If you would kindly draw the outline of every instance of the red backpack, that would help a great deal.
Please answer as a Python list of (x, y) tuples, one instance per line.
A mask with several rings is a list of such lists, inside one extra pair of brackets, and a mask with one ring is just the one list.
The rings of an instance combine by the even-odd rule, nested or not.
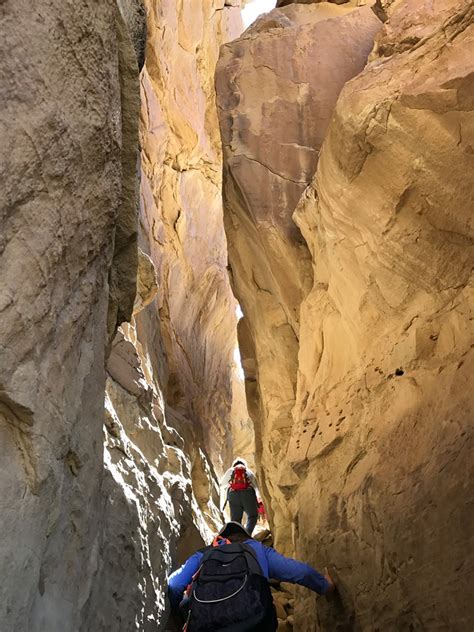
[(247, 474), (245, 466), (241, 465), (237, 465), (233, 470), (230, 483), (230, 489), (234, 491), (239, 491), (247, 489), (251, 486)]

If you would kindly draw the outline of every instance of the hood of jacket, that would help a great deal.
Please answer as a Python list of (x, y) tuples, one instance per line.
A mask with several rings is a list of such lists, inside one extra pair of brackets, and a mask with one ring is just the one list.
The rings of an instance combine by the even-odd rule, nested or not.
[(232, 464), (232, 467), (235, 467), (238, 462), (242, 463), (246, 469), (248, 469), (248, 465), (245, 459), (241, 458), (242, 457), (238, 457), (236, 458), (235, 458)]

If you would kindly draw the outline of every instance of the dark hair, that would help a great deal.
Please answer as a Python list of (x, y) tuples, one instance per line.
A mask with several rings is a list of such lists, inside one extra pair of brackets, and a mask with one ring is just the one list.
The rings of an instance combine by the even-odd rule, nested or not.
[(245, 463), (244, 462), (240, 460), (236, 460), (233, 465), (234, 467), (238, 465), (239, 464), (244, 465), (245, 467)]
[(243, 532), (237, 532), (225, 537), (227, 537), (231, 542), (243, 542), (253, 538), (248, 534), (244, 534)]

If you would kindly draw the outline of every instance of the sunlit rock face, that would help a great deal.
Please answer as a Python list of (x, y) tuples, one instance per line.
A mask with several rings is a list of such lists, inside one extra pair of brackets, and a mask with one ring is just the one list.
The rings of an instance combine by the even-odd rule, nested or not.
[[(249, 376), (250, 412), (257, 420), (261, 465), (271, 496), (277, 542), (318, 567), (328, 564), (339, 584), (340, 598), (329, 604), (302, 590), (298, 594), (293, 624), (297, 630), (348, 630), (471, 629), (474, 620), (468, 594), (473, 562), (470, 527), (473, 503), (472, 455), (473, 373), (472, 344), (473, 184), (469, 175), (473, 168), (472, 80), (474, 65), (471, 53), (474, 37), (472, 6), (463, 2), (380, 1), (377, 13), (385, 20), (366, 68), (344, 86), (325, 136), (316, 173), (293, 215), (307, 245), (312, 266), (311, 288), (301, 284), (302, 303), (295, 305), (298, 322), (295, 358), (269, 337), (264, 314), (274, 295), (283, 259), (263, 241), (267, 226), (259, 223), (262, 204), (254, 204), (255, 190), (271, 195), (261, 176), (243, 179), (239, 170), (263, 107), (255, 107), (254, 89), (242, 90), (239, 69), (248, 59), (252, 36), (236, 44), (235, 55), (225, 48), (220, 78), (232, 77), (219, 89), (226, 158), (225, 186), (228, 234), (234, 283), (246, 317), (241, 324), (243, 365)], [(277, 15), (270, 30), (255, 40), (252, 56), (259, 61), (267, 38), (285, 37), (285, 21)], [(295, 163), (284, 159), (286, 146), (278, 126), (282, 114), (272, 117), (274, 153), (287, 169)], [(280, 401), (286, 371), (289, 401), (285, 418), (278, 426), (275, 402)], [(287, 273), (296, 285), (300, 269), (286, 257)], [(274, 108), (283, 91), (265, 96), (265, 108)], [(317, 105), (312, 116), (299, 116), (301, 128), (311, 130)], [(269, 271), (264, 279), (257, 277), (251, 292), (252, 268)], [(443, 599), (439, 598), (435, 585), (443, 568)], [(242, 235), (252, 235), (252, 246), (245, 250)], [(282, 63), (283, 54), (273, 56), (273, 68)], [(251, 156), (261, 161), (260, 143)], [(300, 12), (323, 5), (299, 5)]]
[(0, 168), (2, 192), (0, 303), (0, 499), (0, 627), (1, 631), (58, 632), (80, 629), (83, 609), (87, 607), (91, 582), (98, 564), (98, 526), (101, 520), (102, 449), (106, 347), (119, 319), (130, 318), (135, 292), (136, 264), (136, 156), (138, 137), (138, 71), (134, 50), (123, 20), (114, 2), (21, 1), (2, 3), (0, 19), (3, 70)]
[(93, 599), (84, 622), (84, 631), (95, 622), (102, 629), (165, 630), (167, 620), (166, 575), (207, 540), (222, 524), (216, 475), (232, 456), (232, 430), (250, 429), (236, 351), (236, 303), (231, 292), (226, 269), (227, 261), (220, 191), (222, 162), (212, 80), (220, 44), (241, 31), (240, 10), (220, 2), (178, 3), (155, 0), (146, 3), (148, 41), (141, 79), (142, 112), (141, 123), (142, 166), (137, 291), (132, 322), (121, 326), (114, 340), (107, 366), (108, 375), (106, 396), (104, 510), (105, 526), (99, 545), (100, 566), (94, 579)]
[(142, 74), (142, 119), (141, 134), (142, 156), (141, 244), (153, 261), (157, 270), (159, 290), (156, 302), (149, 312), (159, 310), (162, 332), (169, 363), (169, 377), (164, 387), (168, 403), (201, 427), (209, 451), (215, 458), (215, 467), (221, 471), (232, 454), (231, 436), (228, 431), (233, 394), (234, 372), (232, 365), (236, 344), (236, 304), (228, 282), (226, 245), (223, 227), (221, 190), (222, 164), (219, 132), (215, 105), (214, 74), (220, 45), (238, 35), (242, 31), (239, 3), (220, 0), (189, 1), (185, 2), (147, 0), (148, 36), (146, 65)]
[(94, 621), (105, 628), (113, 620), (112, 629), (167, 630), (166, 575), (189, 555), (204, 544), (223, 522), (216, 476), (228, 463), (234, 449), (250, 452), (254, 449), (239, 363), (236, 334), (236, 304), (228, 282), (226, 246), (220, 193), (222, 164), (213, 85), (213, 78), (220, 44), (241, 31), (239, 8), (213, 2), (179, 4), (155, 0), (146, 3), (148, 36), (145, 65), (141, 75), (142, 101), (141, 134), (142, 161), (137, 292), (131, 324), (122, 325), (115, 337), (108, 362), (106, 403), (104, 509), (106, 527), (99, 544), (101, 564), (96, 575), (89, 617), (85, 619), (84, 632)]
[[(0, 427), (2, 450), (0, 465), (0, 572), (0, 630), (27, 632), (162, 630), (166, 627), (166, 574), (215, 530), (221, 522), (215, 472), (232, 451), (231, 423), (249, 424), (235, 360), (236, 310), (227, 279), (224, 235), (219, 197), (221, 162), (213, 90), (214, 67), (220, 43), (239, 32), (239, 12), (222, 1), (197, 3), (150, 2), (145, 6), (138, 0), (30, 3), (19, 1), (0, 8), (3, 54), (6, 64), (1, 171), (3, 200), (1, 242), (2, 274), (0, 280)], [(142, 75), (143, 114), (142, 145), (144, 171), (139, 228), (137, 159), (140, 93), (139, 69), (144, 63), (145, 8), (150, 34), (147, 66)]]
[[(302, 307), (298, 389), (292, 436), (287, 458), (300, 479), (290, 502), (295, 520), (295, 541), (299, 553), (332, 563), (340, 581), (343, 612), (319, 608), (320, 629), (333, 629), (339, 620), (352, 621), (361, 629), (472, 628), (474, 611), (465, 598), (472, 575), (469, 519), (472, 514), (472, 466), (473, 361), (472, 348), (473, 182), (467, 175), (474, 167), (473, 81), (474, 62), (470, 52), (474, 41), (473, 12), (462, 2), (422, 3), (398, 2), (377, 42), (376, 53), (366, 70), (343, 89), (321, 155), (316, 176), (295, 215), (313, 255), (315, 282)], [(432, 582), (441, 567), (446, 582), (443, 600), (436, 597)], [(301, 619), (312, 628), (301, 603)]]
[[(84, 621), (84, 631), (92, 628), (93, 623), (101, 629), (137, 629), (151, 632), (164, 629), (167, 620), (166, 579), (170, 569), (204, 544), (220, 525), (219, 496), (208, 457), (201, 448), (202, 437), (189, 420), (167, 407), (157, 377), (166, 370), (164, 355), (139, 342), (137, 336), (143, 337), (141, 316), (138, 312), (130, 325), (123, 325), (116, 336), (108, 363), (104, 456), (106, 472), (103, 507), (105, 523), (99, 546), (100, 564), (96, 574), (89, 608), (90, 616)], [(156, 335), (152, 341), (153, 346), (159, 340)]]
[(282, 489), (292, 477), (283, 465), (281, 478), (265, 474), (280, 462), (288, 444), (295, 398), (299, 341), (299, 307), (312, 282), (310, 251), (291, 217), (299, 199), (314, 174), (322, 141), (340, 91), (345, 83), (363, 69), (381, 23), (368, 7), (356, 10), (325, 4), (291, 5), (263, 16), (239, 39), (222, 48), (216, 79), (219, 112), (225, 159), (224, 182), (225, 219), (232, 281), (245, 316), (238, 329), (250, 413), (256, 422), (256, 439), (261, 451), (262, 485), (272, 502), (273, 519), (278, 533), (286, 535), (276, 543), (287, 547), (291, 538), (291, 522)]

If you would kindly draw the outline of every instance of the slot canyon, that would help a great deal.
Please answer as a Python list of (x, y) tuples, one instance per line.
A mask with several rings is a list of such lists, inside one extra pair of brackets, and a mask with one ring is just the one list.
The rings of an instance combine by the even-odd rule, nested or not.
[(285, 582), (273, 588), (280, 632), (474, 631), (474, 469), (473, 465), (474, 381), (473, 270), (474, 254), (474, 4), (472, 0), (279, 0), (246, 27), (242, 18), (259, 0), (0, 0), (1, 63), (0, 378), (0, 632), (168, 632), (183, 629), (170, 614), (166, 578), (194, 552), (209, 543), (229, 517), (220, 480), (236, 455), (245, 458), (255, 473), (268, 518), (267, 541), (283, 554), (329, 570), (338, 588), (330, 600)]

